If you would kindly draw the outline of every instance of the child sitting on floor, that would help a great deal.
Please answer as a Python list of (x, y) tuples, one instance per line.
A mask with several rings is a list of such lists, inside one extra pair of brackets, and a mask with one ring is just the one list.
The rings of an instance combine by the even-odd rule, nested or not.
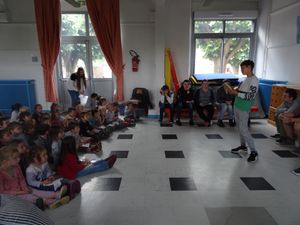
[(29, 188), (27, 185), (24, 177), (19, 166), (19, 154), (16, 149), (14, 149), (9, 146), (5, 146), (0, 149), (0, 194), (14, 195), (31, 202), (36, 204), (39, 208), (44, 209), (44, 206), (47, 206), (52, 209), (69, 202), (69, 196), (62, 197), (63, 193), (58, 196), (55, 192), (43, 191)]
[(106, 159), (97, 161), (92, 163), (88, 160), (80, 161), (77, 154), (75, 138), (71, 136), (68, 136), (63, 139), (61, 147), (60, 163), (57, 167), (57, 173), (63, 177), (67, 179), (73, 179), (90, 174), (107, 170), (113, 166), (116, 160), (116, 156), (112, 155)]

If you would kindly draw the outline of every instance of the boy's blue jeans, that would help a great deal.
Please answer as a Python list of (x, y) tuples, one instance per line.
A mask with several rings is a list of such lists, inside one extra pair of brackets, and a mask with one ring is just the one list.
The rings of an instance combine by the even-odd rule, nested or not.
[(100, 161), (97, 161), (86, 167), (82, 170), (78, 172), (76, 178), (80, 177), (95, 173), (107, 170), (108, 168), (109, 170), (109, 167), (107, 161), (103, 160), (98, 160)]

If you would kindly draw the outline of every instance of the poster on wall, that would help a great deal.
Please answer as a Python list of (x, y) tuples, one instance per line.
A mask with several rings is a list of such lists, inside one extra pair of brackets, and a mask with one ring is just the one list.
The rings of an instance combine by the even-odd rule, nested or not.
[(300, 16), (297, 16), (297, 44), (300, 44)]

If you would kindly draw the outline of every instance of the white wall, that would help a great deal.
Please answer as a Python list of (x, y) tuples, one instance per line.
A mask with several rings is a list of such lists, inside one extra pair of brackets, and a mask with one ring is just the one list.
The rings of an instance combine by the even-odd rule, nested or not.
[[(170, 47), (179, 81), (188, 77), (190, 64), (189, 61), (190, 53), (191, 1), (173, 0), (156, 0), (153, 5), (149, 0), (121, 0), (121, 21), (122, 33), (123, 55), (125, 65), (124, 80), (125, 99), (129, 99), (133, 88), (136, 87), (144, 87), (149, 89), (156, 109), (149, 114), (158, 114), (158, 106), (159, 90), (164, 82), (164, 49)], [(134, 49), (140, 56), (141, 61), (139, 67), (139, 72), (131, 72), (131, 57), (128, 52), (130, 49)]]
[(300, 79), (300, 66), (299, 62), (300, 56), (300, 44), (296, 44), (296, 33), (297, 27), (296, 20), (297, 16), (300, 16), (300, 1), (287, 1), (283, 2), (278, 0), (272, 0), (272, 11), (269, 15), (270, 19), (270, 24), (268, 32), (268, 41), (265, 49), (266, 51), (266, 57), (264, 62), (265, 72), (265, 78), (269, 79), (282, 80), (286, 80), (294, 84), (300, 84), (299, 77)]
[[(43, 78), (40, 59), (37, 37), (36, 33), (35, 24), (0, 24), (0, 79), (3, 80), (31, 80), (31, 79), (36, 81), (36, 92), (37, 102), (42, 104), (45, 108), (46, 106), (44, 88)], [(32, 62), (32, 57), (38, 56), (38, 62)]]

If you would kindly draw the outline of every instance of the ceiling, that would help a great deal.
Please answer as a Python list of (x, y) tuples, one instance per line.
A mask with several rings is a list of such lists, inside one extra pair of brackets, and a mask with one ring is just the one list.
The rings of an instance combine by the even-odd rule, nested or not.
[[(35, 23), (34, 8), (34, 0), (0, 0), (0, 23)], [(210, 10), (257, 10), (259, 7), (259, 2), (263, 0), (259, 0), (207, 0), (192, 0), (192, 7), (193, 11)], [(72, 6), (64, 0), (61, 0), (61, 11), (85, 11), (87, 7), (83, 6), (78, 8)], [(151, 2), (149, 10), (154, 11), (155, 0), (143, 0)], [(138, 0), (119, 0), (122, 1), (128, 1), (133, 2)], [(141, 0), (137, 1), (141, 3)], [(173, 0), (168, 0), (171, 2)]]

